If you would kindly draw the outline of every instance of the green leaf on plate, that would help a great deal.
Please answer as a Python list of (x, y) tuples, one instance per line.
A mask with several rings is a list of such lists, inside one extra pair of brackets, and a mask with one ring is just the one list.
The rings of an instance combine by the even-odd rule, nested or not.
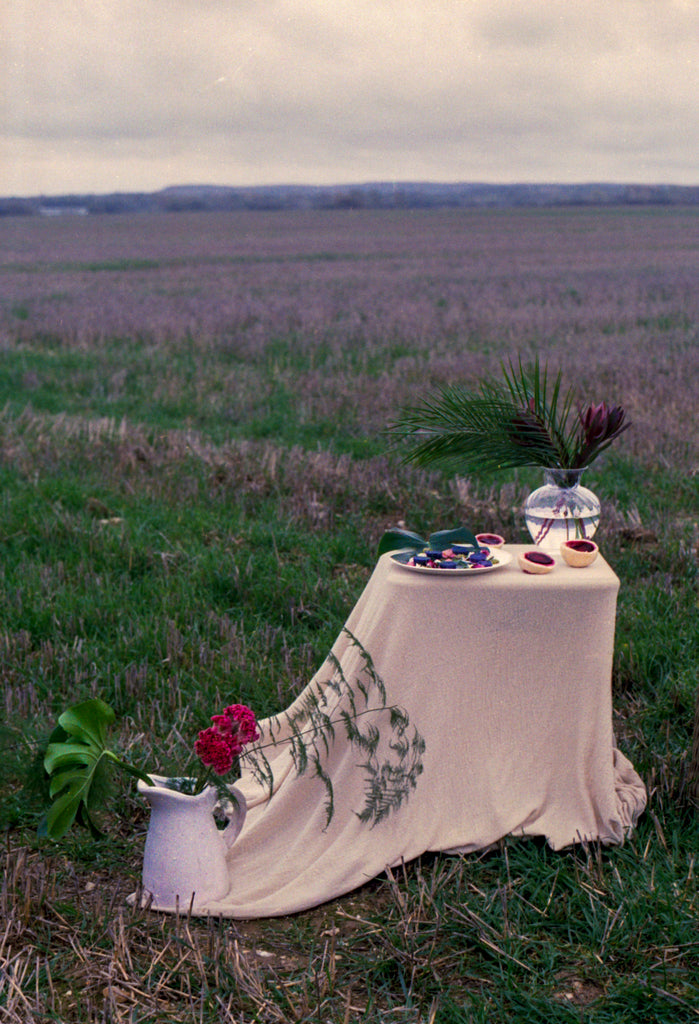
[(409, 549), (420, 550), (425, 547), (427, 542), (421, 537), (413, 532), (396, 528), (385, 532), (380, 541), (378, 547), (378, 557), (390, 551)]
[(473, 545), (474, 550), (479, 550), (480, 546), (475, 536), (471, 531), (464, 527), (459, 527), (454, 529), (445, 531), (441, 531), (430, 535), (429, 540), (429, 547), (438, 550), (443, 550), (455, 544)]
[(408, 549), (415, 550), (421, 550), (427, 547), (442, 550), (449, 547), (453, 544), (471, 545), (474, 550), (479, 550), (480, 546), (473, 532), (463, 526), (448, 530), (432, 533), (427, 541), (414, 532), (396, 528), (386, 531), (383, 535), (378, 546), (378, 557), (389, 551), (395, 551)]

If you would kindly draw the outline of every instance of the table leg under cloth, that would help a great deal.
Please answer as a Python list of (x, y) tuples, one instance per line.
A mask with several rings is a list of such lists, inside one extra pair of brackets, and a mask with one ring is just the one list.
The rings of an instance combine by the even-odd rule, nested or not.
[[(560, 560), (551, 575), (527, 576), (516, 565), (517, 546), (509, 546), (513, 563), (496, 571), (467, 579), (419, 575), (396, 565), (388, 554), (381, 557), (346, 626), (369, 654), (386, 687), (388, 703), (402, 706), (425, 741), (423, 769), (415, 788), (399, 808), (373, 826), (358, 820), (367, 792), (360, 754), (345, 742), (341, 728), (329, 751), (326, 767), (333, 781), (334, 815), (327, 825), (325, 787), (311, 772), (297, 775), (285, 744), (270, 759), (274, 774), (274, 796), (246, 772), (238, 784), (249, 802), (244, 829), (228, 854), (231, 886), (228, 896), (198, 911), (241, 919), (281, 915), (307, 909), (353, 890), (386, 869), (430, 851), (471, 851), (486, 847), (505, 836), (544, 836), (555, 850), (584, 839), (620, 844), (645, 807), (646, 788), (628, 760), (616, 748), (612, 729), (611, 674), (618, 579), (601, 556), (587, 569), (571, 569)], [(329, 678), (336, 658), (348, 682), (362, 675), (362, 652), (344, 630), (311, 685)]]

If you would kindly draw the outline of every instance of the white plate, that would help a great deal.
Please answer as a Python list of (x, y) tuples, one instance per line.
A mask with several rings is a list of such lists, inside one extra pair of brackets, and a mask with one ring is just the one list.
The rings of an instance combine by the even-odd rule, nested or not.
[(493, 549), (492, 558), (497, 558), (497, 564), (489, 566), (483, 566), (471, 568), (464, 568), (446, 569), (407, 564), (409, 559), (417, 552), (412, 550), (399, 552), (391, 555), (391, 559), (399, 566), (412, 572), (445, 576), (474, 576), (495, 571), (510, 563), (513, 555), (500, 549)]

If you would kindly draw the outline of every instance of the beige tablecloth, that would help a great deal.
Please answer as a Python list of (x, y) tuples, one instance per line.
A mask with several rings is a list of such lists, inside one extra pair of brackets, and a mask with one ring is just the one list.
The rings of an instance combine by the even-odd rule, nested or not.
[[(423, 769), (408, 799), (376, 825), (363, 824), (358, 815), (366, 801), (366, 773), (360, 766), (363, 760), (339, 731), (324, 763), (333, 783), (334, 815), (327, 825), (326, 787), (310, 770), (298, 776), (284, 742), (272, 758), (274, 796), (246, 773), (241, 781), (249, 806), (245, 827), (229, 853), (231, 888), (226, 898), (206, 908), (212, 914), (242, 918), (281, 915), (306, 909), (354, 889), (384, 870), (428, 851), (474, 851), (507, 836), (544, 836), (555, 850), (584, 839), (620, 844), (645, 807), (646, 788), (628, 760), (614, 746), (610, 684), (618, 578), (601, 557), (587, 569), (571, 569), (560, 560), (549, 576), (528, 576), (517, 567), (517, 546), (510, 546), (511, 564), (494, 572), (467, 578), (418, 575), (395, 564), (389, 554), (380, 559), (346, 626), (371, 656), (387, 691), (388, 702), (403, 706), (424, 740)], [(341, 670), (347, 680), (362, 679), (363, 664), (361, 651), (344, 630), (312, 684), (321, 683)], [(377, 718), (382, 734), (388, 730), (385, 711)]]

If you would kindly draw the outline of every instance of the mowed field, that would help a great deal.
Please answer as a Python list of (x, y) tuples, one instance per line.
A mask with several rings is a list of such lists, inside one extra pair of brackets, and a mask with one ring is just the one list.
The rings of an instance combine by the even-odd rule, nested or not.
[(8, 218), (0, 226), (2, 244), (0, 333), (4, 350), (3, 393), (15, 404), (27, 397), (37, 411), (132, 415), (155, 425), (199, 427), (217, 440), (265, 433), (276, 442), (308, 441), (380, 452), (376, 439), (390, 416), (418, 390), (437, 382), (476, 377), (513, 353), (549, 359), (581, 393), (622, 400), (637, 426), (625, 441), (625, 453), (655, 462), (661, 456), (690, 468), (697, 445), (696, 403), (699, 240), (699, 211), (649, 208), (636, 210), (303, 212), (106, 217)]
[[(459, 211), (304, 211), (0, 219), (0, 731), (0, 814), (5, 836), (5, 874), (0, 896), (0, 1022), (336, 1022), (681, 1022), (699, 1019), (699, 831), (687, 787), (699, 659), (699, 209), (656, 208)], [(613, 677), (616, 737), (649, 786), (649, 809), (622, 849), (581, 848), (554, 854), (542, 844), (505, 839), (496, 851), (460, 858), (428, 857), (310, 914), (262, 922), (176, 920), (129, 908), (124, 899), (138, 882), (148, 813), (129, 786), (118, 787), (104, 821), (107, 838), (96, 841), (76, 830), (59, 847), (35, 835), (46, 794), (39, 767), (42, 745), (65, 704), (98, 694), (118, 710), (115, 743), (151, 768), (176, 771), (197, 731), (224, 703), (245, 702), (263, 716), (287, 706), (321, 663), (370, 575), (380, 534), (398, 521), (419, 532), (462, 524), (527, 541), (520, 504), (540, 475), (530, 471), (479, 478), (413, 470), (390, 447), (385, 430), (404, 406), (439, 384), (497, 374), (503, 358), (547, 361), (585, 401), (621, 403), (633, 425), (585, 475), (604, 504), (599, 544), (621, 579)]]

